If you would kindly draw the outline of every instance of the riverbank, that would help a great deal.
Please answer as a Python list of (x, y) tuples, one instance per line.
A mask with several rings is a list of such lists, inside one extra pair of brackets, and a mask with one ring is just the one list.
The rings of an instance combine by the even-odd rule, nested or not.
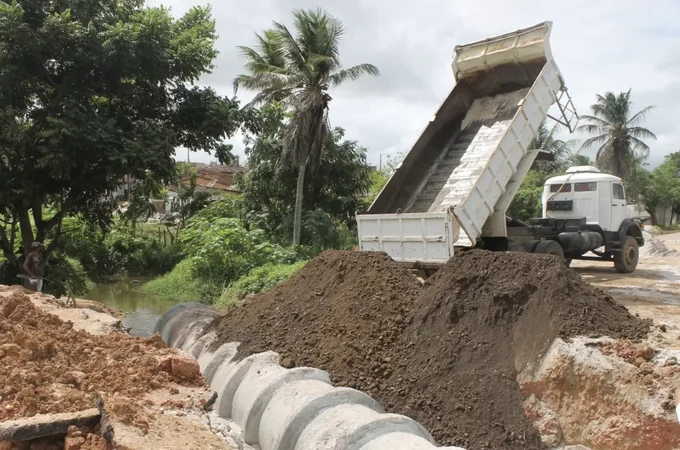
[(101, 312), (107, 308), (92, 302), (76, 302), (77, 307), (67, 307), (52, 296), (29, 292), (20, 287), (0, 286), (0, 376), (5, 382), (0, 395), (0, 450), (38, 448), (75, 450), (120, 448), (135, 449), (170, 449), (189, 448), (232, 449), (240, 443), (232, 436), (228, 426), (210, 418), (210, 405), (213, 400), (212, 393), (201, 377), (196, 361), (180, 351), (168, 348), (158, 337), (148, 339), (130, 336), (120, 326), (120, 316)]

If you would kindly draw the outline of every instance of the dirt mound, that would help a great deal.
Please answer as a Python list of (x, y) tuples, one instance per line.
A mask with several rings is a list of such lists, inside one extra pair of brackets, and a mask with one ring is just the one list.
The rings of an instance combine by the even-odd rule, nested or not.
[(174, 361), (184, 359), (176, 350), (167, 348), (159, 336), (147, 339), (133, 337), (121, 334), (98, 336), (73, 329), (73, 325), (36, 308), (25, 294), (15, 293), (10, 296), (0, 298), (0, 377), (3, 381), (0, 387), (0, 421), (21, 417), (29, 417), (37, 414), (74, 412), (94, 407), (97, 396), (118, 394), (137, 399), (141, 394), (174, 382), (203, 385), (201, 377), (183, 378), (173, 372)]
[(680, 256), (677, 250), (669, 249), (664, 242), (646, 230), (643, 230), (642, 234), (645, 240), (645, 245), (640, 248), (640, 257), (642, 258), (663, 257)]
[(328, 370), (335, 383), (353, 387), (372, 393), (377, 392), (379, 383), (390, 374), (391, 351), (406, 325), (406, 320), (414, 300), (420, 290), (420, 284), (413, 275), (382, 253), (342, 251), (328, 251), (309, 262), (295, 276), (263, 294), (257, 295), (230, 310), (225, 316), (215, 321), (211, 326), (220, 336), (218, 342), (241, 341), (240, 352), (242, 356), (273, 349), (281, 354), (283, 364), (290, 367), (307, 365)]
[(283, 366), (310, 366), (328, 370), (335, 384), (362, 389), (381, 403), (389, 412), (401, 413), (420, 421), (442, 445), (456, 444), (470, 450), (487, 449), (541, 449), (540, 436), (523, 413), (523, 396), (516, 373), (537, 360), (555, 337), (607, 335), (616, 338), (642, 338), (649, 326), (631, 315), (608, 296), (588, 284), (556, 257), (515, 253), (494, 253), (472, 250), (457, 256), (422, 287), (416, 278), (383, 253), (347, 252), (326, 252), (311, 261), (291, 279), (235, 307), (209, 327), (220, 336), (215, 343), (241, 341), (240, 356), (268, 350), (281, 353)]
[(393, 410), (413, 417), (429, 429), (440, 443), (458, 445), (472, 450), (488, 448), (542, 449), (539, 435), (524, 415), (522, 405), (524, 397), (517, 382), (517, 373), (536, 361), (556, 337), (568, 338), (577, 335), (637, 339), (646, 336), (649, 324), (630, 315), (624, 307), (616, 304), (612, 298), (585, 282), (555, 257), (520, 253), (495, 253), (473, 250), (459, 255), (427, 281), (412, 310), (411, 322), (394, 353), (403, 368), (386, 382), (396, 389), (381, 393), (381, 401), (394, 405)]

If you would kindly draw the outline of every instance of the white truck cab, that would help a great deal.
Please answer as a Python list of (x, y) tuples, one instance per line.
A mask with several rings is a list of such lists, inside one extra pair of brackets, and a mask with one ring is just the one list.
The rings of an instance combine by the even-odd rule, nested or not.
[[(529, 225), (509, 219), (508, 238), (511, 242), (522, 246), (525, 251), (536, 253), (549, 253), (563, 257), (569, 261), (573, 259), (606, 261), (613, 261), (617, 271), (624, 273), (632, 273), (638, 264), (639, 254), (639, 247), (644, 245), (640, 224), (634, 220), (634, 209), (627, 204), (625, 189), (622, 180), (615, 176), (603, 173), (594, 166), (576, 166), (567, 170), (565, 174), (550, 178), (545, 182), (542, 197), (542, 217), (530, 220)], [(590, 252), (595, 256), (587, 256)]]
[(545, 184), (542, 198), (543, 210), (542, 216), (546, 218), (567, 219), (576, 219), (585, 217), (587, 225), (597, 225), (604, 231), (618, 231), (625, 219), (633, 219), (633, 211), (627, 204), (624, 185), (621, 179), (612, 175), (602, 173), (594, 166), (576, 166), (567, 170), (565, 175), (558, 176), (548, 179)]

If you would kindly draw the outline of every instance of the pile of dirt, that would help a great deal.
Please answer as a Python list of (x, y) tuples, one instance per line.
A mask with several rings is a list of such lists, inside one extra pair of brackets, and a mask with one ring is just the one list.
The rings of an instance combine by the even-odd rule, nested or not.
[(406, 414), (421, 422), (443, 444), (458, 445), (471, 450), (490, 448), (519, 449), (542, 449), (539, 434), (524, 415), (522, 405), (524, 398), (517, 381), (517, 374), (537, 361), (556, 337), (569, 338), (576, 335), (593, 336), (607, 335), (614, 338), (639, 339), (647, 335), (649, 324), (632, 316), (609, 296), (590, 285), (555, 257), (514, 252), (500, 253), (473, 250), (461, 253), (427, 281), (412, 310), (411, 322), (394, 352), (401, 367), (386, 383), (394, 388), (381, 393), (381, 401), (392, 404), (394, 411)]
[(642, 234), (645, 240), (645, 245), (640, 248), (640, 258), (666, 257), (672, 257), (680, 255), (676, 250), (670, 249), (665, 245), (665, 243), (646, 230), (643, 230)]
[(95, 407), (97, 397), (118, 394), (133, 398), (157, 388), (168, 386), (173, 382), (201, 386), (205, 384), (196, 371), (188, 370), (188, 366), (197, 364), (175, 350), (167, 348), (159, 336), (146, 339), (116, 333), (103, 336), (92, 335), (82, 330), (75, 331), (71, 322), (64, 322), (54, 315), (46, 313), (35, 307), (26, 295), (18, 292), (0, 299), (0, 377), (3, 381), (0, 390), (0, 421), (39, 414), (73, 412)]
[(350, 252), (325, 252), (302, 268), (293, 278), (235, 307), (208, 327), (219, 334), (216, 343), (241, 341), (240, 356), (270, 350), (281, 353), (283, 366), (310, 366), (328, 370), (335, 384), (362, 389), (381, 403), (389, 412), (403, 413), (422, 423), (442, 445), (457, 445), (472, 450), (491, 448), (518, 449), (542, 449), (539, 435), (523, 412), (523, 397), (516, 374), (536, 361), (556, 337), (608, 335), (614, 338), (640, 339), (647, 334), (648, 324), (630, 315), (624, 307), (616, 304), (612, 298), (588, 284), (556, 257), (515, 253), (493, 253), (475, 250), (461, 253), (421, 286), (414, 276), (382, 253)]
[(229, 310), (227, 314), (213, 322), (211, 328), (219, 333), (219, 342), (239, 341), (243, 344), (239, 349), (241, 356), (271, 350), (281, 353), (284, 366), (310, 366), (328, 370), (336, 384), (354, 387), (373, 394), (378, 391), (380, 383), (391, 374), (392, 349), (403, 332), (412, 304), (421, 287), (415, 276), (382, 253), (342, 251), (328, 251), (309, 262), (293, 277), (262, 294), (254, 296)]

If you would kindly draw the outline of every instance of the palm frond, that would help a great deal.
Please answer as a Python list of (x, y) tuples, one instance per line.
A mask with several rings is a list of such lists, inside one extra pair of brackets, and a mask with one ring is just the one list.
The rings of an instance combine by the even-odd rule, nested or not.
[(371, 64), (360, 64), (347, 69), (344, 69), (330, 76), (328, 81), (330, 86), (338, 86), (347, 81), (355, 81), (364, 75), (379, 76), (380, 72), (378, 68)]
[(606, 143), (609, 139), (609, 137), (607, 134), (603, 134), (597, 136), (586, 139), (583, 143), (581, 147), (581, 149), (587, 149), (593, 146), (593, 145), (602, 144)]
[(274, 22), (274, 26), (277, 31), (282, 42), (286, 49), (286, 55), (294, 66), (301, 71), (305, 69), (307, 55), (300, 47), (298, 42), (286, 26), (278, 22)]
[(640, 111), (634, 115), (627, 121), (627, 125), (630, 127), (634, 127), (638, 125), (641, 121), (642, 119), (646, 118), (646, 116), (651, 110), (655, 108), (654, 104), (645, 108)]
[(609, 122), (599, 117), (588, 115), (581, 115), (580, 119), (587, 122), (590, 122), (589, 125), (608, 127), (610, 124)]
[(642, 127), (634, 127), (628, 129), (628, 134), (634, 138), (640, 139), (645, 138), (650, 139), (657, 140), (657, 136), (653, 133), (647, 129)]
[(631, 146), (632, 150), (637, 151), (649, 152), (650, 151), (650, 147), (645, 143), (641, 140), (635, 137), (632, 136), (628, 139), (630, 139), (631, 144), (634, 144)]

